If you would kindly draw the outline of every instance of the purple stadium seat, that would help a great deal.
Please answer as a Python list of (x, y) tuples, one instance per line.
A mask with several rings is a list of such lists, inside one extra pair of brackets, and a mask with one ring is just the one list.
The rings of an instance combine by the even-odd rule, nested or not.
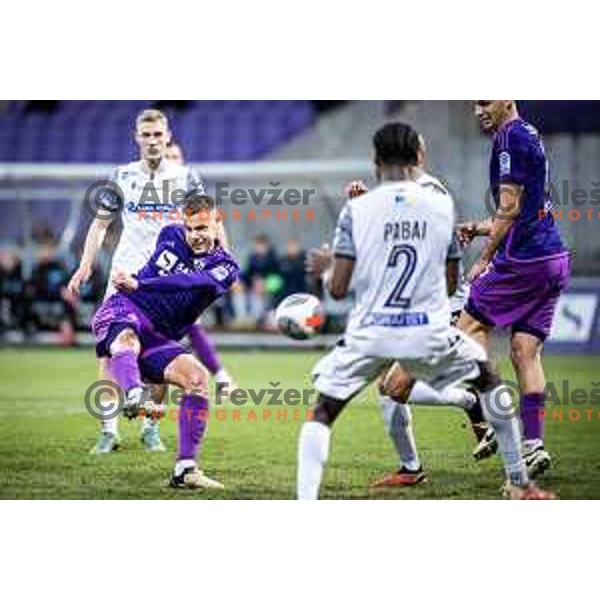
[[(153, 101), (61, 101), (55, 113), (23, 114), (23, 103), (10, 103), (8, 112), (0, 117), (0, 160), (13, 161), (63, 162), (101, 162), (116, 163), (134, 160), (138, 154), (131, 133), (134, 128), (136, 115), (143, 108), (152, 106)], [(184, 111), (166, 108), (175, 137), (182, 143), (188, 161), (229, 161), (258, 159), (310, 126), (314, 118), (313, 106), (307, 101), (214, 101), (191, 101)]]

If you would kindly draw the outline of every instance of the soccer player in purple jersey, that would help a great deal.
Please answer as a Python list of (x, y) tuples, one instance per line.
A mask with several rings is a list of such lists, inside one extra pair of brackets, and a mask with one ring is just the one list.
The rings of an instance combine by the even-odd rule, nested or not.
[(168, 225), (161, 230), (152, 257), (135, 276), (119, 270), (112, 279), (117, 292), (103, 302), (94, 317), (92, 327), (97, 340), (96, 350), (98, 357), (108, 357), (110, 371), (127, 396), (125, 407), (134, 414), (137, 408), (143, 406), (143, 381), (172, 384), (182, 389), (184, 394), (179, 409), (179, 442), (177, 459), (170, 483), (171, 487), (222, 489), (222, 484), (204, 475), (197, 465), (198, 450), (205, 431), (208, 414), (207, 373), (201, 363), (178, 342), (206, 308), (227, 291), (238, 276), (239, 266), (232, 256), (222, 247), (218, 239), (218, 225), (214, 198), (194, 193), (185, 202), (183, 223)]
[[(223, 367), (215, 346), (204, 328), (199, 322), (190, 327), (188, 334), (193, 350), (221, 388), (222, 394), (229, 394), (238, 387), (227, 370)], [(165, 158), (174, 164), (181, 165), (185, 165), (185, 158), (182, 147), (172, 138), (167, 145), (167, 150)], [(218, 237), (225, 249), (228, 249), (227, 237), (222, 222), (219, 222)]]
[[(186, 193), (205, 190), (201, 177), (188, 167), (172, 163), (165, 159), (167, 144), (172, 136), (166, 114), (150, 108), (139, 113), (136, 119), (135, 138), (139, 151), (139, 160), (116, 167), (110, 177), (113, 185), (103, 189), (98, 198), (99, 202), (98, 209), (87, 233), (81, 261), (68, 286), (69, 292), (77, 297), (81, 285), (90, 278), (97, 255), (104, 242), (109, 226), (118, 219), (123, 228), (111, 261), (110, 276), (105, 295), (105, 299), (116, 291), (111, 281), (117, 270), (125, 270), (130, 273), (137, 272), (150, 258), (162, 227), (171, 220), (167, 215), (179, 214), (172, 195), (163, 193), (163, 189), (180, 189)], [(120, 448), (117, 417), (103, 420), (101, 424), (101, 432), (91, 452), (95, 454), (106, 454)], [(162, 452), (165, 448), (160, 438), (158, 421), (144, 418), (141, 422), (141, 440), (147, 451)], [(110, 379), (106, 366), (106, 359), (99, 359), (100, 380)], [(158, 203), (147, 197), (145, 190), (153, 190), (162, 200)], [(154, 386), (155, 392), (159, 399), (164, 393), (164, 386)]]
[[(570, 269), (570, 255), (563, 243), (551, 212), (551, 199), (548, 192), (548, 166), (542, 141), (535, 128), (520, 118), (515, 101), (507, 100), (482, 101), (475, 102), (475, 112), (482, 130), (494, 135), (490, 166), (490, 185), (495, 207), (494, 216), (484, 221), (464, 223), (459, 230), (462, 241), (467, 244), (476, 236), (487, 236), (486, 245), (468, 275), (472, 285), (469, 298), (457, 326), (487, 347), (492, 330), (496, 327), (511, 327), (511, 358), (521, 392), (520, 413), (523, 429), (525, 461), (532, 479), (551, 467), (550, 456), (543, 446), (543, 418), (545, 378), (541, 358), (543, 344), (550, 332), (555, 310), (560, 294), (568, 284)], [(486, 436), (474, 451), (476, 456), (484, 457), (495, 450), (495, 442), (492, 436)]]

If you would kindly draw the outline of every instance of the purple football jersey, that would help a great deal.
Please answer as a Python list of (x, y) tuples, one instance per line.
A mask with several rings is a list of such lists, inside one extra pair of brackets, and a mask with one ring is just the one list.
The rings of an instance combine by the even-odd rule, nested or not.
[(152, 322), (157, 331), (172, 339), (180, 339), (206, 308), (219, 297), (226, 293), (238, 276), (239, 272), (239, 265), (230, 254), (217, 244), (213, 250), (205, 253), (195, 253), (186, 242), (183, 224), (173, 224), (163, 228), (159, 236), (155, 250), (151, 258), (136, 276), (140, 285), (137, 290), (129, 293), (119, 292), (140, 309)]
[[(494, 261), (505, 261), (526, 262), (544, 260), (568, 254), (552, 215), (552, 201), (548, 191), (549, 173), (543, 143), (537, 130), (531, 125), (519, 118), (504, 125), (496, 134), (494, 139), (490, 165), (490, 185), (497, 207), (499, 202), (499, 188), (501, 183), (512, 183), (524, 186), (520, 213), (498, 249)], [(542, 211), (548, 211), (545, 215)]]

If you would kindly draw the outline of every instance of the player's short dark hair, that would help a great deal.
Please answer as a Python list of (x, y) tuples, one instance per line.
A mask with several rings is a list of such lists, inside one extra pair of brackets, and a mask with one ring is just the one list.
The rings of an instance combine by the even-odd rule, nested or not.
[(184, 213), (188, 215), (191, 215), (199, 213), (203, 211), (212, 211), (216, 205), (214, 198), (208, 195), (192, 192), (185, 199), (183, 207)]
[(395, 165), (404, 166), (415, 166), (418, 162), (418, 155), (420, 147), (420, 142), (418, 134), (411, 126), (405, 123), (397, 122), (393, 122), (385, 125), (376, 132), (373, 138), (373, 142), (375, 150), (375, 160), (377, 164)]

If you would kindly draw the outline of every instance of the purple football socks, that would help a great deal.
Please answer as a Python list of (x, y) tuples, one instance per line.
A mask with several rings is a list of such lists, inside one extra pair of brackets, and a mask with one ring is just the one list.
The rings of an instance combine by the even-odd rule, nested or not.
[(138, 364), (138, 356), (131, 350), (123, 350), (111, 356), (110, 363), (110, 370), (121, 389), (126, 393), (133, 388), (142, 386), (140, 372)]
[(544, 420), (544, 416), (543, 412), (545, 403), (545, 397), (544, 393), (532, 393), (530, 394), (524, 394), (521, 399), (520, 408), (520, 414), (523, 427), (523, 435), (525, 440), (543, 439)]
[(185, 395), (179, 410), (179, 437), (178, 460), (196, 460), (200, 443), (205, 432), (208, 418), (208, 411), (209, 403), (207, 399), (198, 395), (193, 394), (191, 395)]

